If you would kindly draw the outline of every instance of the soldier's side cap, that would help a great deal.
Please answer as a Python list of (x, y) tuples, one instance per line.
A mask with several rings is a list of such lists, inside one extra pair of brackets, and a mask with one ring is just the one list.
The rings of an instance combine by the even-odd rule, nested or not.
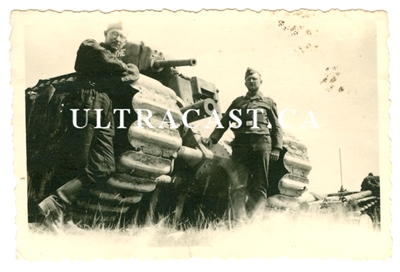
[(250, 67), (248, 67), (245, 74), (245, 79), (249, 76), (255, 73), (259, 74), (260, 76), (261, 74), (259, 72)]
[(123, 25), (122, 27), (122, 22), (118, 22), (116, 23), (110, 23), (108, 26), (106, 31), (108, 31), (112, 29), (123, 30), (124, 30)]

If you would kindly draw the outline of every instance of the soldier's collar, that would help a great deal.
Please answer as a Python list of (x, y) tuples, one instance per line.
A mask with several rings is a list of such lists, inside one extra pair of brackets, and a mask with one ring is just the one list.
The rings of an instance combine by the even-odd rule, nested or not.
[(249, 92), (246, 93), (245, 98), (250, 99), (262, 99), (264, 98), (263, 94), (259, 91), (254, 95), (253, 95)]

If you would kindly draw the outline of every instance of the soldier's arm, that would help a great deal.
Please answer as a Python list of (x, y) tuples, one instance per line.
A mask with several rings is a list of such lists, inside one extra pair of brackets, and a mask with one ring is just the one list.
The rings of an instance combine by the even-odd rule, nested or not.
[(80, 73), (91, 76), (125, 76), (132, 75), (137, 78), (139, 74), (138, 70), (136, 66), (132, 64), (127, 65), (121, 61), (109, 51), (99, 45), (94, 39), (89, 39), (82, 42), (78, 50), (76, 59), (75, 64), (75, 70)]
[(276, 103), (271, 99), (270, 100), (271, 107), (269, 111), (267, 111), (267, 116), (270, 122), (272, 127), (271, 132), (272, 145), (272, 149), (276, 148), (282, 150), (283, 142), (283, 132), (279, 122), (278, 115), (278, 111)]
[(235, 101), (232, 102), (232, 103), (227, 110), (221, 119), (221, 124), (223, 127), (224, 128), (220, 128), (216, 127), (209, 137), (213, 143), (214, 144), (216, 144), (221, 138), (228, 128), (229, 126), (230, 116), (229, 118), (229, 113), (234, 107), (235, 109)]

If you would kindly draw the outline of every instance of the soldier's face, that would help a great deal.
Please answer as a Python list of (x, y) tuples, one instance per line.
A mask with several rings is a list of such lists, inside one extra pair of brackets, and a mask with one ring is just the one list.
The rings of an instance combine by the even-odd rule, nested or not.
[(122, 48), (126, 41), (126, 32), (122, 30), (116, 29), (112, 29), (105, 32), (105, 44), (106, 44), (115, 50), (118, 50)]
[(261, 76), (257, 73), (255, 73), (249, 76), (245, 79), (245, 85), (250, 92), (257, 92), (259, 89), (262, 83)]

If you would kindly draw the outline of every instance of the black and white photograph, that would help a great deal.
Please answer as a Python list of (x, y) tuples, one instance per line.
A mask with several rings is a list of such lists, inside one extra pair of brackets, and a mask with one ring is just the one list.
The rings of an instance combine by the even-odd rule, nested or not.
[(388, 15), (386, 11), (340, 10), (334, 9), (326, 12), (304, 8), (292, 11), (280, 10), (202, 10), (197, 12), (161, 10), (118, 10), (106, 13), (99, 11), (63, 11), (15, 10), (10, 13), (11, 73), (13, 92), (13, 131), (16, 210), (16, 255), (18, 259), (30, 261), (145, 259), (161, 260), (201, 258), (207, 259), (290, 258), (312, 259), (383, 260), (390, 258), (392, 245), (391, 222), (391, 144), (389, 134), (389, 84)]

